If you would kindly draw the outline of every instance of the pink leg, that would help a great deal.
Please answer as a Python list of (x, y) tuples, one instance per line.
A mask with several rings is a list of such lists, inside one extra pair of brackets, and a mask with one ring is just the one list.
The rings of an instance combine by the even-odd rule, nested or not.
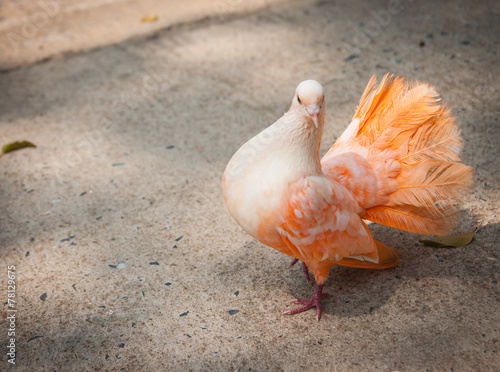
[(289, 264), (288, 268), (290, 268), (294, 266), (299, 260), (297, 259), (293, 259), (291, 263)]
[(303, 261), (302, 263), (302, 267), (305, 280), (307, 281), (309, 285), (312, 285), (311, 279), (310, 277), (309, 270), (307, 266)]
[[(312, 285), (312, 284), (309, 272), (307, 265), (303, 262), (302, 263), (302, 268), (305, 280), (310, 284), (308, 285)], [(294, 266), (300, 260), (296, 259), (293, 259), (293, 260), (288, 267), (289, 268)]]
[(316, 318), (319, 322), (321, 315), (321, 300), (329, 296), (330, 295), (326, 293), (322, 293), (323, 285), (317, 285), (315, 292), (312, 298), (304, 299), (297, 299), (292, 302), (296, 302), (294, 303), (304, 304), (304, 305), (294, 309), (282, 313), (286, 315), (291, 315), (299, 313), (307, 310), (314, 306), (316, 309)]

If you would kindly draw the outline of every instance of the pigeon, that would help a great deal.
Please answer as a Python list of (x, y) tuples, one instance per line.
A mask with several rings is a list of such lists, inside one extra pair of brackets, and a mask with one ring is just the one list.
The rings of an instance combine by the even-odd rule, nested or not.
[(323, 289), (331, 268), (336, 265), (368, 269), (383, 269), (393, 267), (400, 263), (398, 251), (374, 239), (364, 220), (415, 233), (444, 235), (455, 229), (459, 213), (457, 207), (465, 193), (473, 187), (473, 170), (462, 163), (458, 155), (463, 145), (460, 131), (450, 110), (441, 101), (435, 89), (428, 84), (410, 81), (387, 73), (378, 84), (375, 74), (369, 81), (350, 124), (321, 160), (320, 148), (325, 118), (325, 92), (321, 84), (313, 80), (303, 81), (297, 86), (290, 109), (277, 121), (244, 144), (232, 157), (226, 167), (222, 181), (223, 196), (229, 213), (245, 231), (260, 242), (293, 258), (292, 265), (301, 260), (307, 281), (311, 270), (317, 283), (313, 297), (295, 300), (300, 306), (283, 314), (296, 314), (315, 307), (317, 320), (321, 319), (321, 300), (329, 296)]

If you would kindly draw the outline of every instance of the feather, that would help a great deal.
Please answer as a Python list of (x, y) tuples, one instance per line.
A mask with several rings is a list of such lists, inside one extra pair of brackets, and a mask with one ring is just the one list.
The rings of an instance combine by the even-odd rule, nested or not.
[(383, 121), (383, 130), (373, 143), (374, 147), (380, 149), (387, 149), (385, 148), (397, 149), (419, 128), (433, 120), (440, 109), (439, 102), (434, 96), (436, 92), (426, 84), (421, 84), (409, 89), (399, 97), (394, 97), (392, 107), (378, 120)]
[(407, 151), (400, 156), (399, 160), (405, 164), (412, 164), (431, 159), (436, 159), (456, 161), (462, 160), (458, 156), (463, 144), (460, 134), (460, 129), (456, 126), (454, 118), (451, 115), (449, 110), (442, 109), (439, 114), (434, 120), (427, 123), (420, 128), (409, 138)]
[(415, 233), (427, 234), (444, 235), (453, 230), (456, 222), (457, 210), (450, 206), (444, 206), (440, 216), (436, 215), (435, 211), (424, 207), (418, 207), (411, 205), (400, 205), (395, 208), (384, 205), (367, 209), (364, 218), (383, 225), (396, 228)]
[(367, 146), (373, 143), (380, 135), (384, 128), (386, 123), (381, 119), (392, 104), (392, 100), (400, 94), (404, 87), (403, 82), (404, 78), (394, 78), (386, 74), (376, 89), (370, 88), (369, 92), (366, 90), (360, 102), (359, 109), (355, 114), (353, 119), (360, 119), (359, 129), (357, 138), (362, 146)]
[(399, 185), (398, 190), (389, 195), (391, 201), (385, 205), (393, 207), (408, 204), (417, 207), (424, 207), (428, 208), (430, 213), (433, 213), (439, 216), (442, 215), (442, 207), (446, 205), (453, 205), (459, 202), (461, 197), (472, 185), (472, 169), (460, 163), (448, 162), (437, 160), (429, 160), (419, 163), (405, 166), (400, 174), (397, 178)]
[[(436, 90), (427, 83), (407, 82), (403, 78), (386, 75), (377, 86), (374, 76), (369, 82), (354, 116), (359, 122), (353, 136), (345, 136), (347, 141), (336, 143), (329, 152), (330, 158), (325, 160), (325, 168), (329, 164), (348, 167), (346, 160), (337, 156), (351, 150), (365, 158), (377, 179), (377, 188), (373, 190), (362, 184), (350, 182), (354, 187), (353, 194), (365, 196), (357, 201), (367, 209), (365, 218), (382, 224), (415, 232), (426, 232), (435, 234), (446, 233), (454, 226), (456, 210), (453, 206), (459, 203), (462, 196), (472, 185), (472, 169), (459, 163), (459, 153), (463, 145), (459, 129), (449, 109), (442, 105)], [(375, 200), (379, 204), (363, 203), (365, 199), (371, 201)]]

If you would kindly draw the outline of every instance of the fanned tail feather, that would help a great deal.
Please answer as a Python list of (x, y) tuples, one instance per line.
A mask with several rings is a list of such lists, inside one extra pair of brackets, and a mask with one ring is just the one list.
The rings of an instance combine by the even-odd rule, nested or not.
[(364, 218), (380, 224), (415, 233), (425, 233), (439, 235), (445, 235), (452, 229), (456, 222), (456, 217), (457, 209), (450, 207), (444, 207), (439, 216), (434, 208), (422, 207), (416, 207), (409, 205), (398, 205), (393, 207), (381, 206), (373, 207), (366, 211)]
[(439, 207), (430, 209), (438, 216), (442, 216), (442, 209), (447, 206), (457, 204), (463, 195), (463, 192), (471, 186), (472, 176), (472, 169), (462, 164), (448, 161), (432, 160), (427, 160), (419, 163), (403, 166), (401, 174), (397, 178), (399, 185), (399, 189), (390, 195), (390, 202), (385, 205), (390, 207), (401, 205), (411, 205), (415, 207), (427, 207), (433, 205)]
[[(375, 76), (371, 79), (362, 97), (354, 118), (359, 120), (357, 130), (349, 140), (354, 146), (361, 146), (369, 149), (368, 162), (371, 154), (385, 152), (401, 164), (401, 173), (397, 175), (398, 189), (388, 194), (389, 202), (366, 209), (365, 218), (381, 224), (417, 233), (429, 233), (441, 235), (450, 232), (455, 226), (457, 209), (453, 206), (459, 203), (464, 193), (473, 186), (473, 173), (471, 168), (457, 162), (461, 161), (458, 155), (462, 147), (460, 132), (449, 110), (442, 106), (434, 88), (424, 83), (408, 83), (401, 77), (393, 77), (387, 74), (377, 87)], [(394, 175), (379, 174), (379, 177), (394, 177)]]

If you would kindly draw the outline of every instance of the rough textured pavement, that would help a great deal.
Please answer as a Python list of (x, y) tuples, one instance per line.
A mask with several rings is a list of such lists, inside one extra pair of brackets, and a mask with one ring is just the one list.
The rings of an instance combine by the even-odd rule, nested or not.
[(186, 24), (209, 18), (241, 14), (261, 8), (266, 5), (284, 0), (193, 0), (187, 1), (165, 0), (60, 0), (5, 0), (0, 3), (0, 70), (10, 69), (27, 64), (46, 60), (58, 55), (84, 51), (98, 47), (120, 42), (132, 37), (140, 37), (162, 29), (174, 28), (182, 24)]
[[(375, 1), (362, 3), (347, 1), (288, 1), (247, 12), (211, 17), (113, 45), (0, 73), (0, 144), (29, 139), (39, 147), (10, 153), (0, 158), (0, 249), (2, 304), (6, 301), (7, 265), (16, 266), (16, 368), (22, 371), (179, 370), (342, 371), (495, 371), (499, 365), (499, 291), (500, 179), (499, 68), (500, 2), (444, 1), (425, 5), (412, 1)], [(453, 108), (465, 140), (463, 161), (475, 168), (476, 188), (465, 201), (463, 223), (457, 231), (479, 229), (471, 245), (454, 249), (425, 247), (417, 241), (421, 236), (372, 224), (371, 228), (378, 239), (401, 250), (401, 266), (380, 272), (334, 267), (325, 289), (334, 295), (324, 302), (324, 315), (318, 324), (312, 311), (286, 317), (280, 313), (295, 306), (291, 299), (312, 294), (298, 267), (286, 269), (291, 259), (251, 239), (228, 215), (221, 196), (220, 180), (227, 161), (242, 143), (276, 120), (288, 108), (297, 83), (311, 77), (323, 83), (327, 94), (327, 117), (322, 152), (326, 151), (347, 124), (371, 74), (383, 75), (387, 71), (432, 83)], [(5, 304), (0, 322), (3, 352), (0, 371), (9, 367), (5, 354), (9, 324)]]

